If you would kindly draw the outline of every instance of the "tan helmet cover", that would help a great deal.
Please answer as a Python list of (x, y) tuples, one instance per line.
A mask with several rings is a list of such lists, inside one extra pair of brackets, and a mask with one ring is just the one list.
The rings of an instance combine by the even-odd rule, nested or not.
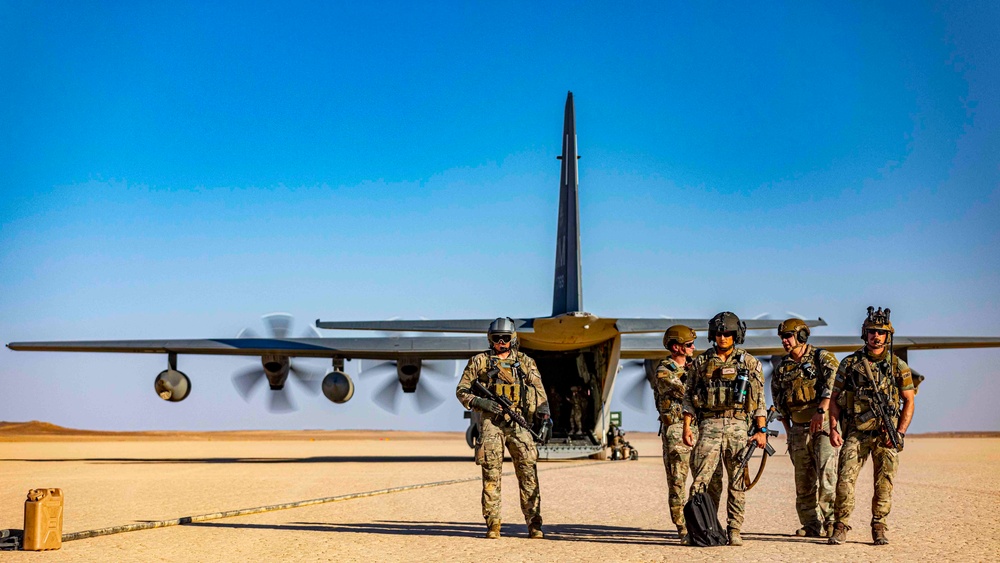
[(894, 329), (890, 321), (890, 309), (888, 308), (875, 310), (875, 308), (870, 306), (868, 309), (868, 314), (866, 319), (863, 323), (861, 331), (861, 339), (865, 340), (867, 329), (885, 330), (888, 331), (890, 335), (894, 335)]
[(810, 330), (807, 324), (801, 319), (792, 317), (779, 324), (777, 331), (779, 337), (784, 333), (795, 333), (797, 341), (801, 343), (805, 343), (810, 335)]
[(684, 325), (673, 325), (666, 330), (663, 337), (663, 342), (664, 348), (668, 348), (672, 342), (676, 342), (680, 344), (684, 344), (696, 340), (696, 334), (694, 330)]

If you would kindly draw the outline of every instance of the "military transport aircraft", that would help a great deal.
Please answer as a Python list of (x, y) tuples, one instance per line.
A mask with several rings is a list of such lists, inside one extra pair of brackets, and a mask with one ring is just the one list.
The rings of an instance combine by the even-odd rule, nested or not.
[[(579, 226), (577, 144), (573, 96), (570, 91), (566, 100), (562, 146), (560, 190), (552, 312), (550, 316), (515, 319), (521, 349), (535, 358), (554, 407), (554, 438), (539, 446), (540, 459), (603, 456), (610, 422), (609, 407), (621, 361), (641, 361), (648, 380), (657, 361), (665, 355), (660, 335), (672, 324), (685, 324), (701, 332), (707, 331), (709, 319), (657, 318), (604, 318), (584, 311), (582, 298)], [(343, 370), (346, 359), (377, 360), (395, 367), (397, 383), (392, 392), (416, 393), (422, 373), (435, 360), (464, 360), (487, 348), (485, 334), (492, 319), (505, 313), (499, 310), (492, 318), (455, 320), (316, 321), (317, 328), (335, 330), (366, 330), (400, 333), (391, 337), (289, 338), (282, 320), (269, 338), (250, 337), (189, 340), (159, 340), (20, 342), (7, 344), (9, 349), (23, 351), (150, 353), (166, 355), (168, 368), (155, 377), (155, 391), (164, 400), (178, 402), (187, 397), (192, 387), (188, 376), (177, 370), (179, 354), (260, 356), (262, 366), (238, 375), (244, 389), (265, 378), (273, 392), (281, 392), (289, 375), (302, 378), (301, 370), (292, 365), (291, 358), (331, 358), (332, 369), (321, 382), (324, 395), (333, 403), (344, 403), (352, 398), (355, 384)], [(895, 352), (905, 359), (908, 349), (991, 347), (1000, 346), (998, 337), (895, 337)], [(569, 434), (568, 408), (558, 409), (559, 397), (568, 397), (572, 387), (580, 387), (590, 403), (584, 414), (584, 433)], [(758, 356), (784, 354), (778, 336), (747, 336), (744, 348)], [(811, 337), (810, 343), (834, 352), (852, 351), (860, 347), (858, 336)], [(776, 329), (779, 320), (751, 319), (746, 321), (748, 330)], [(478, 431), (476, 416), (471, 416), (467, 437), (471, 442)], [(703, 335), (695, 342), (698, 350), (705, 350), (709, 344)], [(809, 326), (825, 326), (823, 319), (807, 320)]]

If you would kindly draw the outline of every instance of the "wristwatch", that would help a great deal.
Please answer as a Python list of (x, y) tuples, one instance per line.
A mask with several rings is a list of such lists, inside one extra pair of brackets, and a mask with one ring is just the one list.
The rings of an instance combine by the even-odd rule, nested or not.
[(821, 407), (818, 407), (816, 411), (817, 414), (825, 414), (826, 410)]

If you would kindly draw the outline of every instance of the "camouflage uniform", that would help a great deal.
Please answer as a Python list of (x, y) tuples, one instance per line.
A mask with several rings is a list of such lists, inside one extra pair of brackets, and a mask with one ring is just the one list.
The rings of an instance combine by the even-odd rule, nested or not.
[(833, 354), (807, 344), (800, 360), (795, 360), (791, 354), (786, 354), (772, 376), (772, 396), (776, 407), (789, 427), (788, 446), (795, 473), (796, 508), (801, 525), (805, 528), (818, 533), (833, 525), (837, 480), (837, 463), (838, 449), (832, 446), (829, 439), (829, 414), (825, 415), (823, 429), (814, 436), (809, 430), (810, 422), (821, 401), (831, 395), (839, 363)]
[[(838, 395), (838, 404), (841, 408), (840, 420), (844, 439), (839, 458), (839, 478), (836, 492), (835, 515), (837, 523), (847, 525), (855, 504), (855, 487), (858, 474), (870, 454), (872, 458), (874, 473), (874, 496), (872, 502), (872, 525), (885, 523), (891, 508), (891, 496), (894, 480), (898, 467), (898, 451), (885, 445), (885, 437), (877, 417), (873, 418), (868, 398), (873, 385), (864, 366), (866, 359), (881, 391), (889, 397), (889, 406), (898, 408), (902, 392), (914, 389), (910, 369), (904, 361), (887, 352), (879, 357), (871, 356), (866, 349), (861, 349), (844, 359), (839, 368), (834, 385), (834, 394)], [(898, 424), (898, 414), (892, 424)]]
[[(737, 455), (748, 443), (748, 418), (766, 416), (761, 362), (743, 349), (736, 347), (727, 361), (723, 361), (713, 347), (694, 359), (688, 373), (689, 379), (683, 405), (683, 412), (692, 415), (699, 421), (700, 437), (694, 448), (692, 466), (694, 481), (691, 487), (692, 494), (705, 487), (720, 464), (724, 464), (729, 481), (727, 501), (727, 527), (733, 531), (740, 531), (744, 518), (745, 493), (732, 487), (733, 476), (738, 464)], [(745, 369), (749, 372), (746, 402), (739, 407), (734, 404), (733, 384), (739, 369)]]
[[(482, 474), (483, 483), (482, 500), (483, 515), (488, 525), (499, 524), (501, 517), (501, 477), (505, 443), (511, 456), (520, 488), (520, 503), (527, 525), (541, 527), (540, 498), (536, 467), (537, 449), (530, 433), (515, 423), (506, 421), (502, 416), (483, 411), (481, 424)], [(473, 380), (478, 379), (484, 386), (509, 399), (518, 408), (527, 421), (531, 421), (536, 411), (547, 412), (548, 408), (546, 396), (540, 375), (534, 360), (519, 351), (513, 350), (505, 361), (490, 352), (480, 353), (469, 360), (456, 390), (458, 398), (465, 408), (470, 409), (474, 394), (470, 391)], [(494, 368), (500, 370), (492, 378), (488, 372)]]
[[(692, 448), (684, 444), (682, 439), (683, 429), (682, 404), (685, 392), (684, 380), (685, 370), (669, 358), (659, 362), (654, 383), (654, 395), (661, 422), (661, 436), (663, 448), (663, 460), (667, 478), (668, 490), (668, 502), (671, 518), (681, 537), (687, 533), (683, 511), (685, 500), (685, 486), (692, 460)], [(709, 485), (708, 491), (717, 507), (721, 499), (722, 485), (722, 468), (720, 463)], [(699, 433), (696, 425), (692, 430), (694, 439), (697, 443)]]

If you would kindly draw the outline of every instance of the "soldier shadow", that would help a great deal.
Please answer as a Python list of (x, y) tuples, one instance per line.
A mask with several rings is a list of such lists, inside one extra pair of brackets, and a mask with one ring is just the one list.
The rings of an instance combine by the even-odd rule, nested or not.
[(85, 457), (77, 458), (43, 459), (0, 459), (0, 461), (39, 463), (82, 462), (100, 464), (269, 464), (292, 463), (423, 463), (470, 462), (472, 456), (318, 456), (305, 458), (268, 458), (234, 457), (184, 458), (89, 458)]
[[(184, 524), (189, 526), (261, 530), (357, 533), (410, 536), (435, 536), (481, 538), (485, 535), (486, 528), (485, 523), (416, 521), (376, 521), (372, 522), (342, 523), (296, 522), (285, 524), (254, 524), (207, 522)], [(580, 542), (643, 545), (662, 545), (676, 542), (678, 538), (675, 532), (618, 526), (598, 525), (555, 524), (544, 526), (546, 540), (554, 541), (576, 541)], [(526, 525), (510, 523), (501, 525), (501, 536), (509, 538), (528, 538)]]
[(744, 530), (741, 533), (742, 538), (749, 541), (780, 542), (804, 543), (827, 544), (827, 538), (818, 538), (802, 537), (791, 534), (765, 533), (761, 532), (748, 532)]

